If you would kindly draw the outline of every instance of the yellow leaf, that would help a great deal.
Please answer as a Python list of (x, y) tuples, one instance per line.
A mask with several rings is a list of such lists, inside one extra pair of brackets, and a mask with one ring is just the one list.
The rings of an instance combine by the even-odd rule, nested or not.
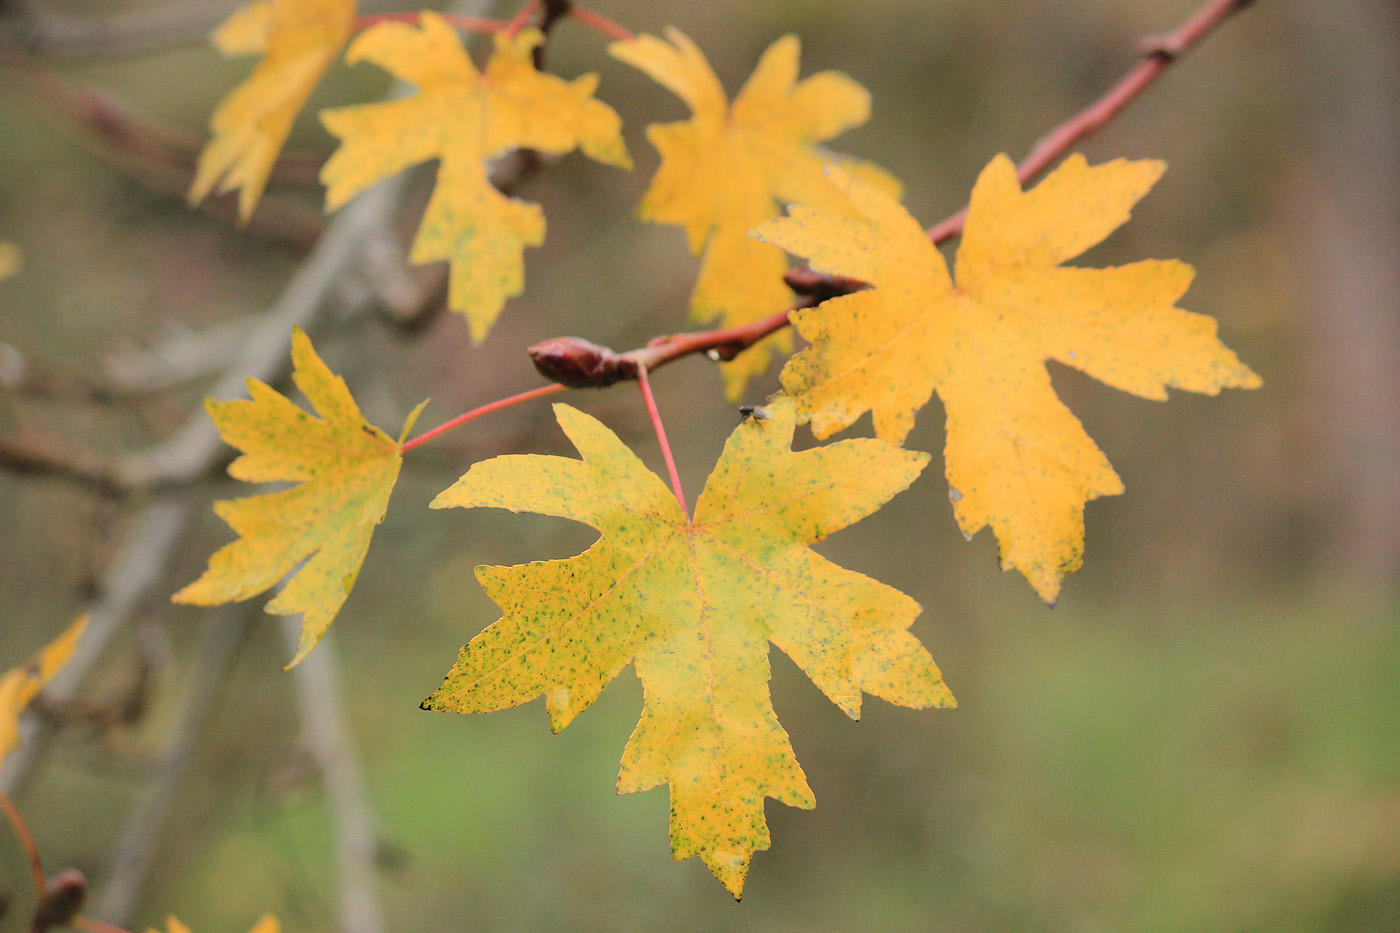
[(22, 266), (22, 255), (18, 247), (10, 242), (0, 240), (0, 281), (17, 275)]
[(189, 197), (192, 204), (200, 201), (217, 186), (220, 193), (239, 189), (239, 218), (246, 223), (260, 198), (272, 167), (302, 106), (348, 39), (355, 17), (355, 0), (256, 0), (233, 14), (212, 36), (213, 43), (227, 56), (264, 52), (264, 57), (247, 80), (228, 94), (216, 108), (210, 125), (214, 135), (201, 154)]
[[(273, 914), (264, 914), (255, 924), (249, 933), (280, 933), (281, 928), (279, 922)], [(188, 927), (172, 915), (167, 920), (168, 933), (191, 933)], [(148, 933), (159, 933), (154, 928), (148, 928)]]
[(211, 42), (218, 51), (226, 57), (257, 54), (266, 52), (272, 25), (273, 0), (252, 0), (228, 17), (210, 37)]
[(1118, 160), (1092, 168), (1076, 154), (1032, 190), (1022, 193), (1011, 161), (1000, 155), (984, 170), (974, 189), (953, 280), (941, 255), (911, 216), (890, 197), (836, 174), (865, 218), (842, 216), (821, 207), (800, 206), (756, 233), (811, 261), (816, 268), (869, 281), (874, 287), (795, 314), (795, 326), (813, 346), (791, 359), (781, 378), (818, 438), (827, 437), (872, 410), (877, 436), (893, 444), (903, 443), (917, 412), (937, 390), (947, 413), (946, 467), (955, 514), (967, 537), (990, 524), (999, 539), (1002, 567), (1020, 569), (1043, 599), (1053, 604), (1064, 576), (1082, 563), (1084, 503), (1123, 491), (1121, 481), (1078, 421), (1053, 392), (1044, 361), (1052, 358), (1119, 389), (1152, 399), (1165, 399), (1167, 386), (1214, 395), (1223, 387), (1257, 388), (1260, 379), (1217, 339), (1214, 319), (1173, 307), (1194, 277), (1191, 267), (1176, 261), (1145, 261), (1107, 270), (1060, 266), (1110, 235), (1163, 172), (1162, 162)]
[(27, 705), (70, 659), (87, 622), (87, 615), (81, 615), (56, 639), (24, 663), (0, 675), (0, 764), (19, 745), (18, 720)]
[(328, 211), (336, 209), (365, 188), (412, 165), (440, 158), (436, 185), (410, 255), (415, 264), (447, 259), (451, 264), (449, 307), (466, 315), (473, 341), (483, 340), (507, 300), (523, 290), (523, 248), (542, 244), (546, 225), (539, 206), (504, 196), (489, 183), (487, 162), (518, 146), (558, 155), (578, 148), (595, 160), (630, 169), (617, 113), (592, 96), (598, 80), (592, 73), (569, 82), (535, 70), (530, 55), (543, 39), (539, 30), (525, 29), (513, 38), (498, 32), (493, 55), (483, 74), (476, 70), (456, 32), (439, 15), (424, 11), (418, 28), (395, 22), (379, 24), (359, 36), (347, 52), (347, 62), (369, 61), (419, 88), (420, 94), (404, 99), (323, 111), (322, 122), (342, 143), (322, 171)]
[(593, 526), (602, 537), (584, 553), (567, 560), (477, 569), (478, 578), (504, 615), (465, 646), (441, 688), (424, 702), (424, 708), (476, 713), (515, 706), (545, 694), (552, 730), (559, 731), (592, 702), (625, 665), (634, 660), (644, 688), (645, 709), (624, 753), (618, 788), (621, 794), (670, 784), (672, 853), (677, 860), (698, 854), (736, 898), (740, 895), (751, 854), (770, 845), (762, 801), (771, 796), (791, 806), (812, 807), (815, 800), (772, 707), (768, 690), (770, 641), (791, 657), (844, 712), (858, 719), (863, 691), (915, 708), (955, 705), (934, 662), (907, 629), (920, 610), (908, 595), (817, 556), (808, 546), (871, 513), (912, 482), (929, 458), (865, 438), (800, 452), (790, 451), (795, 415), (791, 401), (779, 398), (765, 420), (749, 419), (734, 431), (699, 500), (694, 520), (688, 524), (671, 492), (606, 426), (566, 405), (555, 405), (556, 417), (584, 460), (547, 456), (504, 456), (477, 464), (431, 506), (495, 507), (564, 517)]
[[(293, 333), (294, 382), (322, 417), (314, 418), (259, 380), (249, 379), (250, 400), (205, 403), (224, 440), (243, 452), (229, 467), (230, 476), (248, 482), (294, 482), (300, 484), (285, 491), (215, 503), (215, 511), (240, 537), (212, 555), (205, 574), (173, 596), (174, 602), (212, 606), (249, 598), (272, 587), (303, 560), (307, 560), (267, 607), (268, 612), (286, 615), (304, 613), (299, 647), (289, 667), (299, 663), (322, 637), (352, 589), (376, 525), (381, 521), (401, 465), (400, 443), (366, 422), (343, 381), (325, 366), (300, 328)], [(419, 406), (409, 417), (404, 436), (423, 407)]]
[[(824, 176), (825, 165), (846, 160), (815, 145), (867, 120), (870, 95), (847, 75), (824, 71), (797, 82), (800, 43), (795, 36), (785, 36), (770, 46), (732, 105), (701, 51), (679, 30), (667, 29), (667, 41), (648, 35), (610, 45), (611, 55), (643, 71), (685, 100), (695, 116), (689, 121), (647, 127), (647, 135), (661, 154), (661, 164), (638, 210), (642, 220), (685, 226), (692, 254), (706, 253), (691, 303), (692, 316), (703, 323), (719, 318), (729, 328), (772, 315), (791, 303), (791, 294), (780, 280), (787, 264), (780, 251), (759, 243), (744, 243), (751, 228), (779, 213), (779, 201), (805, 201), (847, 211), (841, 194)], [(750, 350), (725, 367), (726, 395), (736, 401), (751, 377), (766, 371), (771, 351), (790, 352), (791, 337), (785, 333)], [(899, 183), (877, 166), (850, 160), (860, 170), (898, 196)]]

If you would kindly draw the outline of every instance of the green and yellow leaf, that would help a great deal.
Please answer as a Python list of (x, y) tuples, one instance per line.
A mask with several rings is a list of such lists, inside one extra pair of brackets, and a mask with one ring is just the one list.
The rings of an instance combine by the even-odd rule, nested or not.
[[(792, 301), (780, 278), (787, 265), (781, 250), (746, 238), (751, 229), (779, 213), (780, 202), (799, 201), (820, 204), (837, 211), (850, 209), (822, 171), (830, 163), (842, 160), (898, 198), (900, 184), (881, 168), (819, 149), (816, 144), (863, 123), (869, 116), (870, 96), (857, 82), (838, 72), (821, 72), (798, 82), (800, 43), (795, 36), (785, 36), (769, 47), (732, 105), (702, 52), (679, 30), (667, 29), (666, 40), (646, 35), (610, 46), (611, 55), (643, 71), (687, 102), (694, 115), (690, 121), (649, 126), (646, 133), (661, 155), (661, 164), (638, 210), (642, 220), (684, 226), (692, 253), (706, 253), (691, 303), (692, 317), (704, 323), (718, 318), (729, 328), (775, 314)], [(725, 366), (726, 395), (737, 400), (750, 378), (767, 370), (771, 352), (790, 353), (792, 336), (784, 330)]]
[(538, 29), (524, 29), (517, 36), (495, 35), (495, 51), (484, 72), (478, 72), (453, 28), (439, 15), (424, 11), (419, 28), (396, 22), (378, 24), (356, 39), (347, 52), (347, 62), (369, 61), (418, 88), (419, 94), (404, 99), (323, 111), (322, 122), (342, 143), (322, 171), (328, 210), (334, 210), (377, 181), (418, 163), (439, 159), (437, 182), (409, 257), (417, 264), (447, 259), (451, 265), (449, 306), (466, 316), (473, 341), (483, 340), (509, 298), (523, 290), (523, 249), (543, 243), (546, 222), (539, 206), (504, 196), (489, 183), (487, 162), (514, 148), (526, 147), (555, 155), (579, 148), (596, 161), (631, 168), (616, 112), (593, 96), (598, 78), (591, 73), (569, 82), (534, 69), (530, 55), (543, 39)]
[(290, 667), (300, 662), (323, 636), (353, 587), (376, 525), (381, 521), (401, 466), (401, 444), (423, 406), (411, 413), (397, 441), (366, 421), (342, 380), (325, 366), (300, 328), (293, 332), (294, 381), (321, 417), (313, 417), (261, 381), (248, 379), (250, 399), (205, 404), (223, 439), (243, 453), (229, 467), (230, 476), (249, 483), (290, 482), (299, 484), (284, 491), (215, 503), (215, 511), (240, 537), (212, 555), (206, 573), (173, 596), (175, 602), (209, 606), (247, 599), (270, 588), (306, 560), (266, 609), (281, 615), (303, 614), (301, 639)]
[(296, 116), (349, 37), (355, 17), (355, 0), (255, 0), (234, 13), (212, 36), (213, 44), (225, 55), (265, 54), (249, 78), (228, 94), (216, 108), (210, 123), (214, 136), (202, 151), (189, 195), (190, 203), (197, 203), (217, 188), (220, 193), (239, 190), (239, 217), (247, 222), (264, 190), (272, 168), (286, 140)]
[(22, 664), (0, 675), (0, 765), (19, 744), (19, 718), (23, 711), (39, 692), (68, 662), (87, 623), (87, 615), (81, 615), (61, 634), (48, 645)]
[(599, 530), (601, 539), (578, 557), (509, 567), (479, 567), (476, 575), (504, 615), (465, 646), (441, 688), (424, 702), (423, 708), (484, 713), (545, 697), (552, 730), (559, 731), (592, 702), (628, 662), (635, 662), (646, 695), (642, 716), (624, 752), (617, 790), (623, 793), (670, 785), (672, 853), (677, 860), (698, 854), (737, 899), (753, 852), (769, 847), (764, 798), (808, 809), (815, 800), (769, 699), (769, 642), (789, 655), (846, 714), (858, 719), (864, 692), (916, 709), (955, 705), (936, 665), (907, 629), (921, 609), (908, 595), (821, 558), (809, 546), (871, 513), (914, 481), (929, 457), (865, 438), (800, 452), (790, 450), (796, 415), (789, 399), (779, 399), (766, 420), (748, 420), (734, 431), (688, 522), (668, 487), (602, 424), (566, 405), (555, 405), (556, 416), (583, 460), (546, 456), (504, 456), (477, 464), (431, 506), (494, 507), (570, 518)]
[(833, 173), (864, 216), (852, 217), (823, 206), (802, 205), (757, 229), (759, 236), (809, 260), (816, 269), (865, 280), (875, 287), (794, 314), (795, 327), (813, 345), (793, 358), (783, 371), (782, 382), (820, 439), (846, 427), (867, 410), (873, 413), (876, 435), (892, 444), (902, 444), (919, 410), (937, 391), (947, 414), (946, 470), (957, 521), (968, 537), (989, 524), (998, 537), (1003, 568), (1021, 570), (1044, 601), (1055, 602), (1064, 576), (1082, 566), (1084, 503), (1096, 497), (1122, 493), (1120, 478), (1052, 388), (1044, 361), (1054, 359), (1124, 391), (1164, 401), (1169, 386), (1214, 395), (1224, 387), (1256, 388), (1261, 380), (1217, 339), (1214, 319), (1174, 307), (1194, 277), (1192, 268), (1177, 261), (1144, 261), (1106, 270), (1062, 266), (1119, 228), (1165, 168), (1161, 162), (1116, 160), (1093, 168), (1076, 154), (1032, 190), (1022, 193), (1011, 160), (999, 155), (982, 173), (973, 191), (953, 277), (918, 223), (892, 198), (872, 187)]

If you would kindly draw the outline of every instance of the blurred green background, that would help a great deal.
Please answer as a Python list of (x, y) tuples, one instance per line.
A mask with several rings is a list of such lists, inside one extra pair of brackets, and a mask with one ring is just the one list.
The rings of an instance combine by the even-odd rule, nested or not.
[[(562, 735), (549, 736), (542, 704), (471, 718), (419, 711), (465, 641), (498, 615), (471, 576), (474, 565), (574, 555), (592, 539), (590, 530), (541, 517), (424, 508), (473, 461), (504, 452), (572, 453), (542, 403), (482, 421), (411, 458), (334, 636), (346, 706), (383, 842), (379, 888), (389, 929), (1138, 930), (1400, 930), (1400, 314), (1400, 157), (1400, 14), (1390, 0), (1260, 0), (1177, 67), (1084, 149), (1090, 159), (1163, 157), (1171, 169), (1126, 225), (1084, 263), (1178, 256), (1199, 270), (1185, 306), (1217, 317), (1224, 341), (1265, 378), (1263, 390), (1145, 402), (1052, 366), (1054, 382), (1125, 479), (1127, 494), (1088, 506), (1086, 565), (1050, 612), (1019, 576), (999, 574), (990, 532), (962, 541), (936, 467), (890, 507), (820, 546), (823, 554), (907, 591), (926, 608), (915, 626), (962, 704), (956, 711), (914, 712), (875, 702), (852, 724), (775, 651), (774, 700), (819, 801), (813, 812), (768, 805), (774, 849), (755, 856), (743, 904), (735, 905), (698, 861), (669, 861), (664, 791), (614, 796), (619, 754), (641, 707), (631, 669)], [(107, 456), (161, 441), (193, 410), (206, 384), (100, 401), (74, 388), (112, 356), (259, 313), (285, 288), (301, 252), (196, 211), (105, 164), (0, 70), (0, 235), (24, 249), (24, 273), (0, 285), (0, 340), (28, 374), (0, 402), (0, 431)], [(1196, 7), (1194, 0), (925, 0), (662, 3), (597, 0), (596, 8), (640, 33), (676, 24), (703, 47), (732, 94), (770, 41), (790, 31), (804, 40), (803, 73), (839, 67), (873, 91), (873, 119), (833, 146), (881, 162), (904, 180), (911, 212), (928, 224), (962, 206), (978, 170), (998, 151), (1016, 156), (1129, 68), (1139, 38), (1171, 28)], [(565, 23), (549, 52), (559, 73), (601, 72), (600, 95), (620, 110), (638, 170), (628, 175), (570, 155), (522, 188), (549, 216), (548, 243), (527, 255), (527, 286), (480, 349), (452, 314), (410, 334), (372, 315), (312, 336), (376, 423), (394, 427), (416, 401), (432, 396), (423, 426), (538, 382), (521, 348), (570, 332), (622, 349), (688, 326), (684, 304), (696, 269), (680, 231), (629, 219), (657, 160), (642, 127), (688, 116), (679, 100), (608, 57), (597, 35)], [(242, 932), (266, 909), (294, 932), (336, 928), (331, 810), (303, 747), (286, 650), (271, 616), (256, 615), (180, 785), (131, 929), (177, 914), (198, 933)], [(126, 819), (177, 716), (201, 629), (215, 614), (165, 603), (230, 535), (203, 503), (176, 560), (84, 691), (95, 702), (125, 694), (143, 661), (153, 667), (144, 715), (124, 725), (65, 729), (19, 797), (50, 870), (74, 864), (101, 890)], [(0, 473), (0, 667), (21, 661), (81, 610), (141, 501), (110, 500), (59, 478)], [(66, 81), (103, 88), (170, 126), (201, 133), (214, 103), (248, 70), (191, 39), (100, 55), (56, 41), (34, 60)], [(653, 380), (693, 497), (736, 420), (712, 364), (696, 357), (664, 369)], [(104, 15), (172, 17), (195, 38), (231, 4), (9, 1), (0, 24), (99, 22)], [(602, 418), (659, 470), (661, 462), (638, 396), (625, 386), (568, 399)], [(337, 68), (311, 106), (373, 99), (388, 88), (379, 71)], [(23, 901), (24, 860), (10, 835), (0, 833), (0, 883)], [(910, 448), (943, 449), (937, 404), (921, 414)], [(334, 141), (305, 115), (291, 145), (324, 156)], [(316, 210), (316, 188), (280, 187), (280, 201)], [(248, 491), (213, 479), (199, 486), (204, 501)], [(758, 402), (777, 386), (773, 372), (748, 392)]]

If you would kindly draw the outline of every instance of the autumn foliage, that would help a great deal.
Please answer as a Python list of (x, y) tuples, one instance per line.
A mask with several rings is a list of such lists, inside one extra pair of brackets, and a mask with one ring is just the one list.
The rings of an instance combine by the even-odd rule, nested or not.
[[(691, 119), (646, 128), (661, 163), (636, 211), (639, 220), (681, 228), (700, 265), (688, 312), (719, 327), (708, 346), (722, 362), (731, 401), (779, 356), (783, 391), (736, 425), (691, 513), (672, 465), (669, 485), (598, 420), (564, 403), (554, 413), (580, 458), (515, 454), (481, 460), (432, 502), (432, 508), (497, 508), (569, 518), (599, 531), (597, 543), (570, 559), (476, 569), (502, 616), (469, 642), (423, 709), (482, 713), (545, 698), (551, 730), (563, 730), (629, 664), (636, 664), (645, 703), (622, 758), (619, 793), (669, 786), (673, 857), (699, 856), (737, 899), (754, 851), (769, 848), (764, 798), (810, 808), (816, 801), (769, 699), (769, 644), (778, 646), (845, 714), (858, 719), (864, 693), (915, 709), (956, 705), (932, 657), (907, 630), (921, 608), (902, 592), (824, 559), (810, 547), (900, 496), (933, 458), (902, 447), (918, 414), (937, 394), (946, 420), (945, 491), (964, 535), (992, 527), (1004, 569), (1019, 571), (1047, 604), (1083, 561), (1085, 502), (1124, 491), (1115, 470), (1052, 388), (1045, 362), (1053, 359), (1123, 391), (1160, 401), (1171, 387), (1201, 393), (1259, 386), (1259, 378), (1217, 339), (1214, 319), (1177, 307), (1194, 274), (1184, 262), (1151, 259), (1107, 270), (1066, 265), (1122, 225), (1166, 168), (1161, 162), (1117, 160), (1093, 167), (1076, 154), (1028, 189), (1006, 155), (993, 156), (976, 183), (952, 270), (920, 222), (901, 205), (902, 183), (883, 169), (821, 145), (869, 118), (870, 96), (851, 76), (828, 71), (801, 78), (798, 39), (777, 38), (732, 101), (700, 49), (680, 31), (625, 38), (607, 50), (670, 90), (690, 108)], [(547, 35), (522, 21), (496, 25), (484, 64), (474, 64), (452, 19), (429, 12), (404, 20), (357, 23), (353, 0), (253, 0), (213, 35), (223, 53), (261, 55), (250, 76), (219, 104), (189, 198), (237, 189), (242, 219), (252, 215), (297, 112), (335, 59), (371, 63), (413, 87), (405, 97), (326, 110), (318, 118), (339, 144), (321, 172), (328, 212), (403, 168), (437, 159), (436, 183), (409, 254), (414, 263), (450, 263), (449, 307), (465, 318), (464, 336), (479, 343), (524, 285), (523, 251), (545, 239), (544, 210), (498, 191), (488, 176), (492, 161), (519, 147), (559, 157), (575, 150), (608, 167), (631, 168), (617, 108), (600, 98), (596, 75), (563, 79), (537, 69), (532, 55)], [(395, 437), (372, 425), (300, 329), (291, 338), (295, 382), (315, 413), (253, 379), (247, 400), (207, 402), (222, 438), (241, 452), (228, 473), (247, 483), (294, 483), (289, 489), (216, 504), (236, 536), (174, 600), (204, 606), (246, 599), (283, 583), (266, 610), (303, 620), (293, 666), (308, 656), (348, 599), (407, 454), (430, 435), (408, 442), (420, 405)], [(572, 386), (637, 380), (651, 405), (645, 357), (622, 355), (608, 378), (594, 375), (584, 341), (552, 343), (556, 381)], [(807, 263), (835, 297), (798, 303), (784, 281), (790, 255)], [(798, 424), (823, 441), (871, 412), (874, 435), (793, 451)], [(0, 685), (18, 709), (63, 646)], [(788, 322), (808, 344), (795, 356)]]

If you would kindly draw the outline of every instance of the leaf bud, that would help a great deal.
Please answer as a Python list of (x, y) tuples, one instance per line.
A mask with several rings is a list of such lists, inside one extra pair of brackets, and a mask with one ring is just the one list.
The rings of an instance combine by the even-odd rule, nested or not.
[(574, 388), (594, 387), (602, 388), (627, 379), (635, 379), (637, 375), (637, 363), (609, 349), (578, 337), (559, 337), (530, 346), (528, 351), (538, 372), (547, 379)]
[(77, 914), (87, 896), (87, 883), (83, 874), (76, 869), (70, 868), (61, 871), (49, 879), (43, 896), (36, 905), (30, 929), (36, 933), (44, 933), (53, 927), (68, 925)]

